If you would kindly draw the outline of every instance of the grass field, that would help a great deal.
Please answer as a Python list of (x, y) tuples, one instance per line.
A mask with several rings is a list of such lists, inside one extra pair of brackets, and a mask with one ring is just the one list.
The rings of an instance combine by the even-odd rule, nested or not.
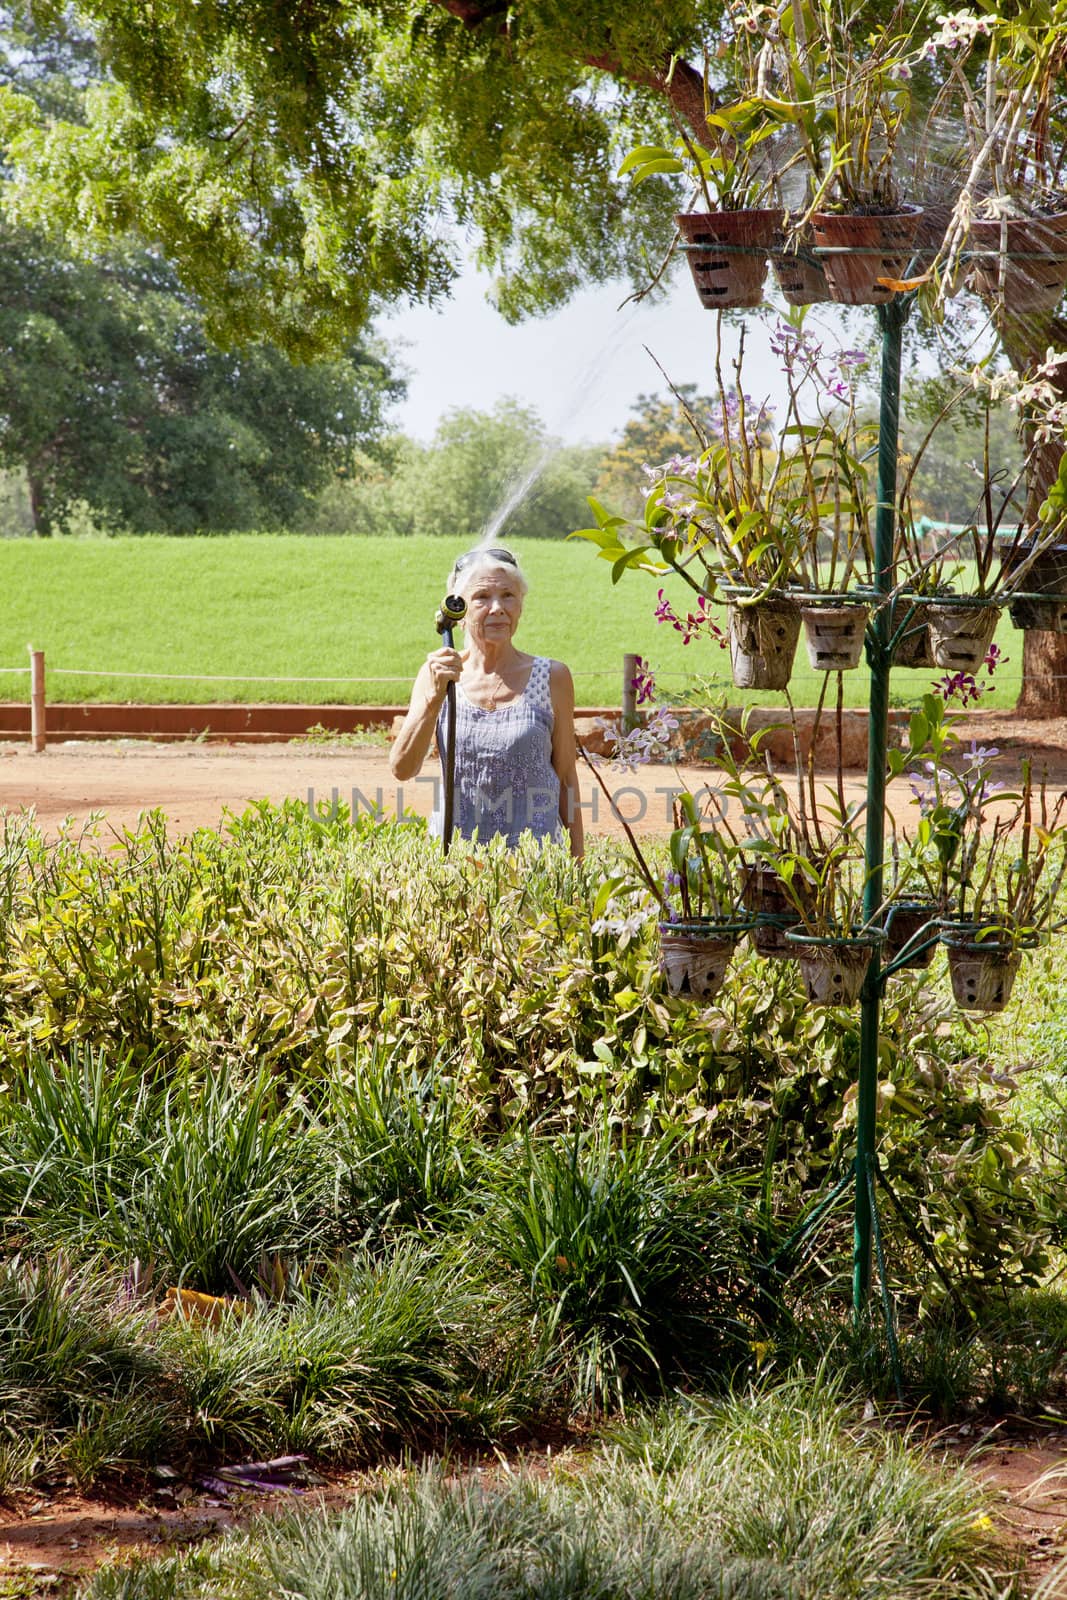
[[(48, 698), (55, 701), (403, 703), (423, 655), (436, 644), (433, 620), (457, 546), (427, 537), (390, 539), (250, 535), (213, 538), (142, 538), (1, 542), (0, 567), (5, 603), (0, 623), (0, 669), (27, 667), (26, 643), (46, 652)], [(519, 642), (529, 649), (567, 661), (575, 675), (579, 705), (619, 704), (622, 654), (634, 650), (650, 660), (667, 695), (700, 673), (730, 690), (726, 653), (698, 644), (684, 649), (676, 632), (655, 622), (656, 580), (635, 573), (613, 588), (609, 569), (585, 542), (516, 541), (531, 586)], [(987, 704), (1013, 705), (1018, 693), (1023, 639), (1004, 618), (998, 638), (1009, 659)], [(905, 705), (925, 691), (935, 673), (903, 670), (894, 677), (892, 702)], [(809, 670), (801, 644), (792, 689), (796, 704), (814, 704), (822, 676)], [(27, 700), (29, 675), (0, 671), (0, 699)], [(845, 676), (847, 704), (865, 704), (868, 677), (863, 669)], [(677, 610), (686, 611), (692, 593), (678, 580), (664, 585)], [(730, 693), (731, 702), (780, 703), (779, 695)]]

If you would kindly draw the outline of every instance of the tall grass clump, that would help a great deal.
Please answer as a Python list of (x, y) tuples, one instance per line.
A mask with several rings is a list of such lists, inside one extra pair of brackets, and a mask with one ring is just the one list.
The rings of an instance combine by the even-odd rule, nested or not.
[(115, 1202), (129, 1195), (154, 1132), (154, 1111), (149, 1083), (129, 1059), (112, 1059), (104, 1049), (76, 1044), (67, 1051), (34, 1051), (24, 1064), (12, 1068), (7, 1094), (0, 1102), (0, 1213), (8, 1236), (28, 1238), (37, 1245), (75, 1244), (81, 1239), (99, 1240), (102, 1220)]
[(588, 1458), (581, 1473), (566, 1465), (546, 1475), (500, 1474), (496, 1480), (430, 1469), (365, 1492), (340, 1515), (307, 1514), (229, 1537), (211, 1553), (115, 1568), (97, 1574), (86, 1589), (87, 1600), (202, 1600), (222, 1592), (236, 1600), (262, 1600), (282, 1593), (297, 1600), (432, 1600), (484, 1595), (503, 1600), (594, 1600), (623, 1595), (634, 1600), (871, 1600), (919, 1600), (936, 1593), (962, 1600), (1016, 1600), (1023, 1594), (1013, 1559), (994, 1538), (981, 1494), (962, 1472), (937, 1472), (901, 1440), (870, 1432), (860, 1437), (841, 1424), (840, 1395), (791, 1384), (765, 1394), (741, 1397), (714, 1407), (680, 1407), (641, 1420)]
[(331, 1243), (324, 1194), (329, 1194), (328, 1171), (322, 1167), (320, 1138), (296, 1100), (286, 1100), (269, 1072), (246, 1077), (224, 1063), (209, 1076), (183, 1069), (172, 1078), (143, 1076), (130, 1059), (111, 1066), (103, 1050), (74, 1047), (68, 1052), (35, 1053), (13, 1073), (10, 1096), (0, 1118), (0, 1196), (9, 1232), (37, 1246), (65, 1245), (86, 1254), (103, 1253), (156, 1276), (219, 1294), (250, 1285), (271, 1255), (321, 1249)]
[(698, 1184), (685, 1177), (675, 1137), (618, 1142), (605, 1124), (589, 1133), (514, 1142), (508, 1177), (489, 1198), (478, 1232), (505, 1267), (517, 1274), (526, 1291), (532, 1318), (559, 1346), (572, 1370), (580, 1404), (591, 1406), (623, 1404), (627, 1391), (683, 1374), (723, 1379), (742, 1358), (753, 1323), (741, 1318), (750, 1272), (746, 1270), (745, 1223), (741, 1184), (704, 1175)]
[(322, 1458), (362, 1462), (404, 1445), (423, 1446), (449, 1437), (478, 1438), (525, 1420), (556, 1398), (541, 1375), (547, 1359), (536, 1345), (516, 1298), (490, 1283), (468, 1245), (410, 1238), (383, 1249), (363, 1250), (312, 1281), (291, 1284), (285, 1297), (273, 1304), (260, 1299), (242, 1316), (240, 1307), (219, 1327), (175, 1321), (160, 1335), (160, 1351), (178, 1374), (190, 1439), (218, 1449), (303, 1450)]
[(34, 1265), (15, 1258), (0, 1266), (0, 1489), (24, 1486), (44, 1475), (65, 1474), (84, 1486), (103, 1474), (150, 1460), (173, 1426), (173, 1398), (167, 1389), (165, 1367), (148, 1339), (145, 1317), (117, 1298), (115, 1282), (74, 1273), (60, 1258)]
[(322, 1116), (331, 1129), (331, 1144), (339, 1167), (346, 1212), (372, 1232), (444, 1223), (463, 1195), (489, 1176), (487, 1153), (477, 1136), (480, 1108), (461, 1092), (457, 1068), (439, 1057), (425, 1068), (378, 1046), (355, 1051), (349, 1067), (336, 1069), (327, 1080)]

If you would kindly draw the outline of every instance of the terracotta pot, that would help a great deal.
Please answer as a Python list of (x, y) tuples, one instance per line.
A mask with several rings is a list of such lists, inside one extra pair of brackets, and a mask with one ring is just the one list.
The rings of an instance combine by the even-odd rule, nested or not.
[(803, 606), (801, 610), (810, 665), (816, 670), (830, 672), (856, 669), (862, 656), (869, 608), (858, 606)]
[(788, 897), (781, 879), (772, 865), (762, 861), (755, 861), (744, 865), (742, 877), (742, 905), (758, 921), (749, 934), (753, 947), (761, 956), (771, 959), (794, 959), (797, 951), (785, 938), (785, 931), (797, 924), (797, 911)]
[[(1010, 601), (1009, 612), (1015, 627), (1025, 630), (1067, 633), (1067, 544), (1055, 544), (1037, 557), (1021, 579), (1021, 588), (1035, 594), (1045, 593), (1059, 598), (1041, 599), (1018, 599)], [(1033, 544), (1020, 543), (1016, 551), (1019, 564), (1025, 559)]]
[(689, 995), (696, 999), (711, 1000), (722, 986), (737, 940), (737, 932), (726, 932), (706, 918), (677, 923), (661, 922), (659, 926), (660, 944), (660, 969), (666, 978), (670, 992), (675, 995)]
[(1067, 633), (1067, 601), (1045, 600), (1014, 600), (1009, 607), (1009, 613), (1014, 626), (1023, 631), (1062, 633)]
[[(683, 236), (691, 273), (702, 305), (708, 309), (754, 308), (762, 303), (768, 255), (782, 221), (781, 209), (725, 212), (678, 214), (675, 220)], [(735, 247), (728, 250), (718, 248), (724, 245)]]
[(927, 608), (927, 620), (934, 665), (954, 671), (977, 672), (982, 666), (995, 633), (1000, 613), (996, 606), (959, 604), (953, 605), (931, 602)]
[(939, 910), (933, 902), (899, 901), (889, 907), (886, 928), (885, 959), (887, 964), (897, 958), (910, 942), (926, 930), (925, 936), (930, 942), (909, 956), (901, 965), (901, 969), (919, 969), (928, 967), (933, 959), (935, 932), (933, 924)]
[(801, 623), (800, 609), (794, 600), (782, 598), (769, 598), (746, 605), (731, 602), (728, 606), (728, 633), (733, 685), (740, 688), (781, 690), (787, 686), (791, 675)]
[(971, 258), (970, 286), (985, 299), (1002, 299), (1013, 316), (1043, 314), (1054, 310), (1062, 297), (1067, 278), (1067, 211), (1049, 217), (994, 220), (972, 220), (969, 239)]
[[(927, 668), (935, 665), (932, 651), (925, 605), (916, 606), (904, 632), (894, 648), (893, 666), (907, 668)], [(910, 607), (905, 602), (894, 615), (894, 631)]]
[(782, 246), (771, 254), (770, 261), (781, 293), (788, 304), (798, 306), (827, 302), (831, 297), (822, 262), (814, 256), (814, 236), (805, 229), (797, 239), (790, 241), (794, 248), (787, 247), (782, 237), (775, 241)]
[(892, 299), (896, 291), (878, 282), (880, 278), (902, 279), (906, 275), (921, 214), (918, 207), (910, 207), (900, 212), (880, 215), (816, 213), (812, 216), (816, 245), (822, 250), (850, 252), (822, 256), (823, 266), (833, 302), (849, 304), (881, 304)]

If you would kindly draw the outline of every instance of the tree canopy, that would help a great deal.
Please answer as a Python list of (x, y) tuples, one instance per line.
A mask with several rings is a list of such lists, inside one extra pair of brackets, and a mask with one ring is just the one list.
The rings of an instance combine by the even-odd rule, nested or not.
[[(670, 235), (662, 197), (616, 179), (620, 154), (639, 129), (666, 129), (668, 105), (695, 116), (703, 106), (700, 77), (684, 58), (708, 42), (719, 10), (694, 0), (667, 0), (653, 8), (612, 0), (579, 6), (550, 0), (507, 6), (498, 0), (242, 0), (230, 6), (157, 0), (149, 7), (126, 0), (40, 0), (28, 8), (38, 32), (69, 30), (71, 16), (92, 33), (107, 76), (88, 83), (77, 107), (58, 111), (26, 84), (0, 89), (0, 138), (17, 173), (5, 201), (23, 224), (63, 226), (69, 238), (91, 248), (132, 230), (166, 253), (209, 310), (209, 332), (228, 340), (264, 335), (305, 356), (348, 340), (383, 301), (405, 296), (432, 302), (444, 296), (460, 262), (459, 245), (441, 219), (472, 235), (480, 261), (499, 273), (500, 307), (512, 316), (561, 304), (580, 281), (640, 270)], [(6, 8), (10, 27), (20, 20), (17, 6)]]
[(75, 261), (24, 230), (0, 229), (0, 465), (27, 469), (36, 531), (49, 534), (82, 502), (103, 522), (144, 531), (184, 532), (281, 526), (294, 519), (333, 472), (350, 464), (355, 449), (373, 449), (382, 427), (383, 409), (401, 388), (381, 357), (368, 347), (353, 346), (343, 358), (296, 366), (275, 347), (261, 343), (223, 352), (206, 337), (203, 314), (164, 261), (144, 250), (117, 251), (98, 262)]

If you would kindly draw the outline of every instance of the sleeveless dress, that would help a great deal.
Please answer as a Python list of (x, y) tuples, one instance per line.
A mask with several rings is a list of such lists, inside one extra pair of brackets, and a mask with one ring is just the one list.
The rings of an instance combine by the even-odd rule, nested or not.
[[(471, 838), (476, 832), (481, 841), (500, 834), (512, 848), (526, 830), (538, 838), (561, 839), (559, 779), (551, 763), (553, 716), (550, 689), (550, 660), (536, 657), (526, 687), (518, 699), (491, 710), (474, 704), (456, 684), (456, 748), (453, 822), (455, 836)], [(433, 837), (443, 837), (443, 789), (440, 785), (429, 829)], [(440, 710), (437, 725), (437, 744), (443, 765), (447, 705)]]

